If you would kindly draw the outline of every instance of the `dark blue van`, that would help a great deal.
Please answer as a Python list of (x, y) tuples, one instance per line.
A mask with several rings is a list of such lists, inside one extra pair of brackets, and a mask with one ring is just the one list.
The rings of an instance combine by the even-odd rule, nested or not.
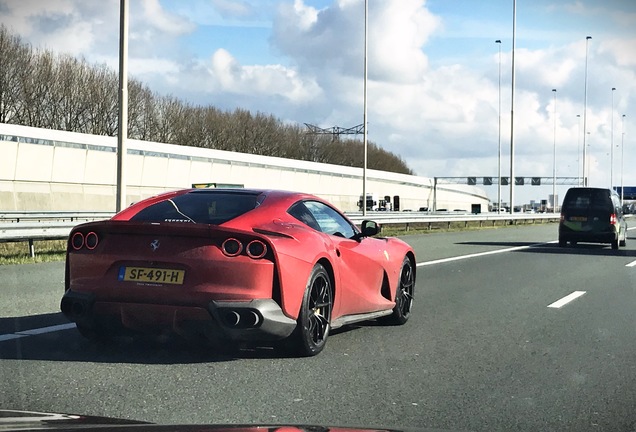
[(585, 187), (576, 187), (568, 190), (563, 201), (559, 227), (559, 247), (565, 247), (568, 241), (573, 245), (579, 242), (610, 244), (613, 250), (626, 245), (627, 233), (627, 224), (624, 217), (620, 199), (616, 192), (610, 189)]

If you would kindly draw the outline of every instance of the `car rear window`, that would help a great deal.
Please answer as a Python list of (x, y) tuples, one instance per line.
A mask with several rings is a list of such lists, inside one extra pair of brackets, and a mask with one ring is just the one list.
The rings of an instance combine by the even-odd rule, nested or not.
[(599, 189), (597, 190), (592, 189), (588, 190), (577, 190), (576, 192), (568, 194), (563, 205), (563, 208), (569, 210), (604, 210), (613, 208), (613, 206), (609, 192), (605, 190)]
[(263, 197), (261, 193), (242, 192), (197, 191), (193, 191), (167, 200), (156, 203), (142, 210), (132, 217), (131, 221), (190, 223), (199, 223), (220, 225), (243, 214), (257, 207), (262, 201)]

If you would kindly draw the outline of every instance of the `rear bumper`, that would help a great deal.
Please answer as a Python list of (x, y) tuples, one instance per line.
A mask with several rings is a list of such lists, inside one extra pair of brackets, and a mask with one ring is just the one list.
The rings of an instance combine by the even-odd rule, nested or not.
[(160, 333), (169, 332), (182, 335), (201, 334), (212, 340), (220, 339), (241, 341), (258, 340), (275, 340), (282, 339), (290, 335), (296, 327), (296, 321), (286, 316), (278, 304), (273, 299), (256, 299), (249, 301), (211, 301), (205, 307), (134, 303), (102, 302), (96, 299), (94, 294), (67, 290), (61, 301), (61, 310), (68, 319), (88, 328), (97, 329), (102, 333), (115, 335), (121, 333)]
[(566, 229), (559, 229), (559, 240), (564, 241), (591, 242), (589, 243), (611, 243), (618, 240), (619, 235), (618, 232), (609, 231), (609, 232), (580, 231), (575, 231)]

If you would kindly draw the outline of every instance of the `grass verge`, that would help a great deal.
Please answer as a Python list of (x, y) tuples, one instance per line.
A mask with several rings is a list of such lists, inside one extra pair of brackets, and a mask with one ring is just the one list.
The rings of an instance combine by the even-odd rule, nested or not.
[(36, 263), (58, 261), (64, 261), (66, 253), (66, 240), (44, 240), (34, 242), (35, 254), (34, 258), (30, 257), (29, 252), (29, 246), (28, 242), (18, 242), (0, 243), (0, 265)]
[[(28, 242), (0, 243), (0, 265), (36, 263), (59, 261), (64, 261), (66, 254), (66, 240), (35, 241), (35, 258), (29, 257), (29, 249)], [(441, 224), (436, 224), (430, 228), (427, 224), (410, 224), (408, 231), (404, 226), (386, 226), (382, 228), (381, 236), (402, 236), (428, 234), (432, 233), (471, 230), (510, 228), (524, 225), (507, 225), (503, 224), (495, 225), (480, 225), (473, 223), (458, 222), (449, 224), (445, 223)]]

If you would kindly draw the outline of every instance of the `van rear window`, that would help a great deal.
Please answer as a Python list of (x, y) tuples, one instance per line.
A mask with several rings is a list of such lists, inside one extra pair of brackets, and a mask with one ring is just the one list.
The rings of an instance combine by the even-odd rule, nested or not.
[(577, 190), (576, 193), (569, 194), (563, 204), (563, 208), (572, 210), (579, 209), (605, 209), (612, 208), (613, 206), (609, 192), (602, 190)]

